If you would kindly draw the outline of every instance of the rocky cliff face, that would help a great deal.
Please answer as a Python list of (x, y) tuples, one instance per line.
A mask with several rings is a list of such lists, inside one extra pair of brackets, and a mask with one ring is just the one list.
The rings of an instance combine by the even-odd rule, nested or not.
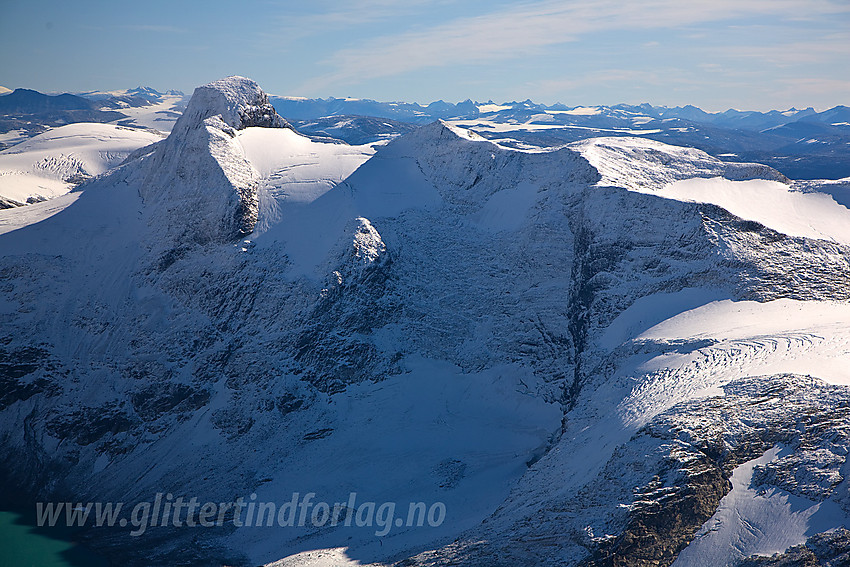
[[(197, 88), (186, 110), (175, 125), (170, 136), (128, 167), (126, 183), (138, 188), (143, 201), (150, 228), (163, 236), (165, 250), (158, 250), (160, 265), (168, 264), (192, 245), (229, 242), (251, 233), (257, 221), (259, 174), (246, 158), (237, 138), (237, 132), (249, 127), (282, 128), (291, 127), (273, 109), (266, 94), (252, 80), (239, 77), (230, 77)], [(113, 178), (104, 183), (115, 183)]]
[(850, 563), (850, 534), (846, 528), (839, 528), (833, 531), (818, 534), (809, 538), (804, 545), (794, 546), (785, 553), (775, 554), (771, 557), (753, 557), (742, 563), (740, 567), (796, 567), (813, 566), (836, 567)]
[[(758, 470), (754, 482), (846, 510), (844, 388), (801, 376), (828, 368), (847, 338), (848, 247), (841, 242), (790, 236), (708, 204), (652, 194), (673, 181), (696, 177), (784, 181), (782, 175), (763, 166), (722, 164), (700, 152), (639, 140), (600, 140), (545, 153), (509, 150), (438, 122), (404, 135), (357, 162), (344, 146), (312, 143), (289, 130), (253, 81), (232, 77), (199, 88), (168, 139), (130, 158), (120, 169), (87, 185), (76, 202), (41, 222), (4, 235), (0, 274), (3, 336), (0, 353), (0, 445), (5, 453), (3, 480), (33, 498), (138, 502), (164, 491), (221, 502), (255, 492), (259, 500), (286, 502), (296, 490), (343, 499), (352, 490), (376, 500), (444, 502), (450, 514), (439, 529), (402, 528), (380, 541), (371, 530), (287, 528), (274, 531), (162, 529), (138, 539), (119, 530), (89, 531), (94, 545), (128, 562), (266, 563), (298, 552), (346, 546), (348, 556), (363, 563), (456, 564), (670, 565), (719, 508), (737, 468), (780, 445), (787, 451)], [(317, 164), (310, 180), (292, 173), (315, 154), (334, 166)], [(782, 327), (792, 308), (801, 327)], [(261, 127), (263, 144), (246, 143)]]

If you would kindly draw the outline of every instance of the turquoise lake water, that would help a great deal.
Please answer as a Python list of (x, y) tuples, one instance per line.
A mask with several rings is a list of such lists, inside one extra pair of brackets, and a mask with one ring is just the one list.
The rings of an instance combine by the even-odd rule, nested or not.
[(108, 567), (109, 563), (86, 548), (71, 541), (71, 531), (65, 527), (49, 528), (37, 528), (26, 516), (13, 512), (0, 510), (0, 567)]

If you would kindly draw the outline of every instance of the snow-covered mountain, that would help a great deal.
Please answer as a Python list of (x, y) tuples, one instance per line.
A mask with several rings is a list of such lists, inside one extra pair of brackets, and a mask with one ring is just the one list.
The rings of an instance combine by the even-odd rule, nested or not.
[[(731, 110), (711, 114), (693, 106), (675, 107), (640, 105), (590, 106), (542, 105), (529, 100), (500, 103), (464, 101), (456, 104), (437, 101), (427, 105), (346, 98), (310, 99), (299, 97), (271, 97), (272, 105), (301, 132), (318, 140), (331, 138), (355, 145), (385, 141), (409, 132), (416, 126), (442, 119), (472, 130), (502, 145), (523, 149), (558, 147), (566, 143), (599, 136), (641, 136), (671, 144), (698, 148), (726, 161), (753, 161), (769, 164), (795, 179), (838, 179), (850, 175), (846, 149), (850, 139), (850, 110), (844, 105), (820, 112), (813, 109), (760, 112)], [(18, 104), (4, 110), (4, 101), (0, 99), (0, 143), (8, 147), (57, 125), (84, 121), (107, 122), (130, 127), (145, 128), (168, 133), (185, 108), (188, 98), (178, 91), (159, 92), (148, 86), (133, 89), (89, 92), (51, 96), (23, 89), (7, 100), (32, 99), (24, 108)], [(55, 107), (72, 103), (75, 109), (57, 114)]]
[(67, 93), (53, 96), (28, 89), (18, 89), (7, 94), (0, 93), (0, 146), (0, 150), (55, 127), (80, 122), (106, 123), (126, 118), (123, 114), (81, 97)]
[(767, 554), (847, 558), (850, 484), (847, 478), (850, 333), (850, 186), (845, 182), (793, 182), (767, 165), (725, 162), (700, 151), (638, 137), (600, 137), (553, 149), (506, 147), (450, 122), (434, 121), (378, 147), (325, 143), (295, 133), (253, 81), (233, 76), (198, 88), (167, 139), (133, 153), (119, 167), (54, 200), (0, 212), (0, 446), (5, 454), (0, 479), (26, 500), (144, 502), (159, 493), (214, 502), (288, 502), (296, 491), (329, 502), (361, 501), (444, 504), (444, 521), (422, 526), (393, 523), (378, 536), (374, 526), (154, 527), (134, 538), (126, 527), (88, 529), (89, 544), (123, 564), (428, 565), (734, 565)]
[(598, 121), (610, 126), (612, 120), (619, 119), (623, 124), (634, 125), (652, 119), (676, 119), (720, 127), (758, 132), (800, 121), (833, 124), (850, 120), (850, 108), (841, 105), (819, 113), (812, 108), (801, 110), (793, 108), (785, 111), (773, 110), (767, 112), (730, 110), (712, 113), (691, 105), (680, 107), (654, 106), (647, 103), (636, 105), (619, 104), (614, 106), (599, 105), (570, 107), (563, 104), (546, 105), (527, 100), (520, 102), (514, 101), (497, 104), (492, 101), (484, 103), (468, 100), (455, 104), (440, 100), (423, 106), (416, 103), (398, 102), (381, 102), (368, 99), (346, 98), (313, 99), (301, 97), (277, 97), (271, 97), (271, 102), (280, 113), (298, 120), (308, 120), (322, 117), (352, 115), (371, 116), (423, 124), (437, 119), (458, 120), (488, 117), (503, 121), (510, 116), (516, 118), (537, 115), (560, 116), (565, 124)]
[(104, 108), (113, 109), (120, 112), (125, 118), (116, 121), (116, 124), (129, 127), (149, 129), (169, 133), (188, 103), (188, 98), (181, 91), (171, 90), (160, 92), (150, 87), (140, 86), (132, 89), (113, 91), (92, 91), (78, 94), (82, 97), (95, 102)]
[(103, 173), (119, 164), (135, 150), (158, 141), (166, 136), (185, 108), (185, 96), (176, 90), (160, 93), (146, 86), (125, 91), (91, 92), (80, 94), (47, 95), (26, 89), (19, 89), (0, 97), (0, 208), (24, 205), (62, 195), (86, 179)]
[(309, 136), (314, 139), (328, 141), (336, 140), (355, 145), (388, 141), (391, 139), (410, 132), (416, 129), (417, 125), (387, 118), (379, 118), (368, 116), (346, 115), (335, 115), (306, 120), (290, 120), (293, 126), (299, 133)]
[(172, 90), (161, 93), (149, 87), (138, 88), (118, 91), (95, 91), (72, 94), (48, 95), (29, 89), (20, 89), (7, 93), (0, 91), (0, 150), (14, 145), (54, 128), (77, 123), (109, 123), (122, 126), (168, 133), (184, 109), (188, 100), (182, 92)]

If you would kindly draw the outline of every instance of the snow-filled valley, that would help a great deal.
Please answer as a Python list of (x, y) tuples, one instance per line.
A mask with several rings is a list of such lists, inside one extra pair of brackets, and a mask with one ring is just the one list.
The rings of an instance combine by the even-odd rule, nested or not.
[[(89, 527), (82, 536), (91, 547), (119, 564), (500, 566), (527, 565), (740, 565), (774, 553), (834, 554), (838, 566), (850, 552), (850, 428), (850, 196), (844, 183), (793, 180), (765, 165), (722, 161), (701, 151), (638, 137), (592, 138), (549, 149), (517, 149), (486, 140), (457, 121), (429, 123), (388, 142), (353, 146), (306, 138), (278, 115), (257, 83), (232, 76), (198, 88), (166, 139), (151, 132), (98, 124), (64, 125), (0, 153), (0, 195), (22, 203), (35, 194), (56, 199), (0, 211), (0, 442), (4, 456), (0, 479), (25, 501), (145, 502), (159, 493), (214, 502), (285, 502), (312, 492), (316, 501), (395, 503), (397, 520), (382, 530), (370, 525), (239, 526), (230, 518), (219, 527), (153, 526), (137, 537), (126, 528)], [(405, 524), (408, 503), (444, 506), (442, 522)], [(71, 173), (85, 176), (69, 194)], [(569, 112), (593, 117), (590, 107)]]

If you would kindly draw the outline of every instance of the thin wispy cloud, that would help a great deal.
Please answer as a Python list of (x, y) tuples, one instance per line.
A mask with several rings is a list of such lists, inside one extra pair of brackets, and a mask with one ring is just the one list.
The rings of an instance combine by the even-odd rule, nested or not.
[[(601, 88), (606, 89), (615, 89), (623, 84), (640, 85), (637, 90), (642, 88), (670, 84), (671, 77), (678, 72), (674, 69), (666, 68), (650, 71), (620, 68), (604, 68), (588, 73), (561, 78), (546, 78), (526, 85), (528, 89), (538, 93), (543, 97), (556, 97), (560, 93), (580, 88), (585, 89)], [(603, 103), (612, 104), (623, 102), (645, 102), (645, 99), (628, 101), (620, 99), (618, 100), (601, 101), (585, 100), (586, 104), (599, 104)]]
[(458, 0), (410, 0), (403, 2), (395, 0), (352, 0), (345, 3), (333, 2), (324, 10), (301, 17), (296, 17), (294, 23), (300, 27), (313, 27), (318, 30), (324, 30), (329, 26), (349, 27), (353, 25), (384, 21), (403, 16), (414, 14), (423, 9), (439, 9), (444, 6), (455, 2)]
[(779, 88), (775, 94), (778, 100), (788, 101), (784, 106), (790, 106), (801, 99), (807, 101), (808, 105), (824, 108), (832, 105), (831, 93), (850, 93), (850, 80), (842, 79), (834, 79), (819, 77), (796, 77), (778, 79)]
[(429, 10), (439, 10), (460, 0), (410, 0), (406, 2), (400, 2), (396, 0), (352, 0), (344, 3), (336, 2), (311, 3), (309, 10), (302, 11), (287, 9), (274, 18), (275, 30), (261, 32), (260, 37), (268, 47), (283, 44), (291, 44), (304, 38), (314, 36), (322, 36), (366, 25), (389, 22), (404, 18), (410, 18)]
[(844, 1), (822, 0), (723, 0), (684, 2), (677, 0), (651, 0), (644, 2), (628, 2), (603, 0), (598, 2), (559, 2), (547, 1), (527, 3), (519, 7), (474, 17), (463, 18), (429, 28), (383, 36), (365, 44), (339, 50), (322, 62), (330, 71), (307, 82), (304, 87), (309, 90), (394, 75), (431, 67), (476, 64), (533, 56), (552, 46), (577, 41), (591, 34), (607, 31), (627, 30), (675, 29), (710, 22), (719, 22), (751, 17), (768, 17), (799, 20), (801, 13), (810, 18), (827, 15), (847, 15), (850, 11), (850, 4)]
[(382, 24), (390, 25), (389, 29), (395, 29), (391, 24), (399, 19), (412, 18), (424, 11), (435, 10), (464, 0), (409, 0), (403, 3), (396, 0), (351, 0), (344, 2), (333, 0), (319, 0), (307, 3), (298, 3), (294, 6), (292, 0), (267, 1), (266, 18), (258, 30), (241, 38), (249, 41), (257, 53), (276, 53), (283, 57), (299, 52), (299, 57), (311, 58), (313, 54), (308, 55), (301, 52), (304, 40), (312, 39), (330, 45), (337, 45), (354, 30), (371, 25)]

